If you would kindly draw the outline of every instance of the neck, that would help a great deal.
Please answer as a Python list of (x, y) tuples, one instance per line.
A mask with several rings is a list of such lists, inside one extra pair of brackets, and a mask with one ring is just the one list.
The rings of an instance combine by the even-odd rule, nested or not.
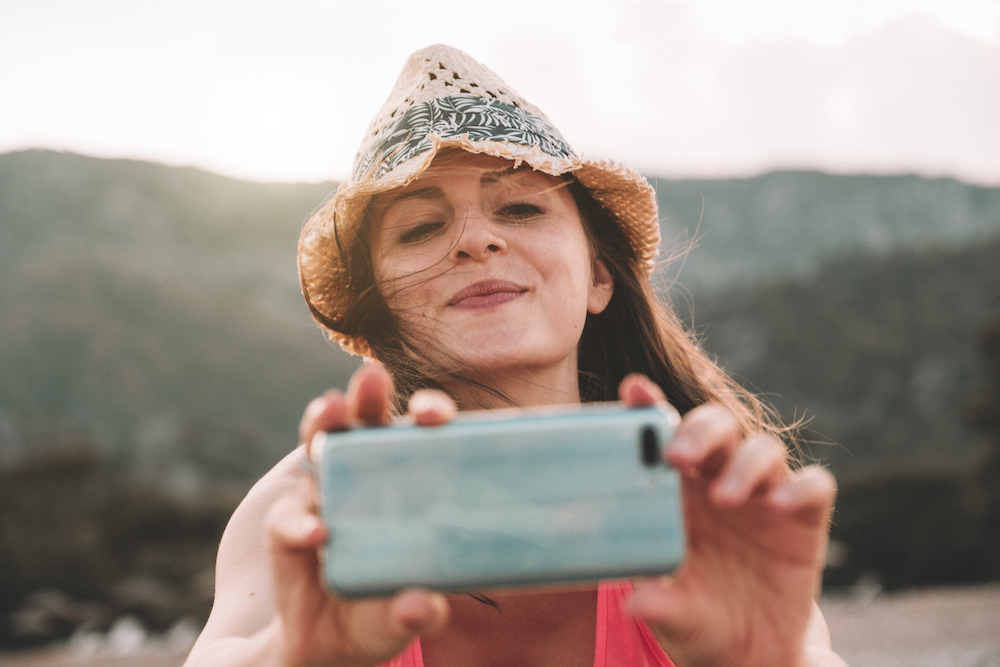
[(464, 595), (449, 596), (451, 614), (448, 627), (442, 633), (420, 640), (424, 664), (467, 667), (479, 665), (559, 665), (565, 667), (589, 667), (595, 664), (595, 654), (598, 592), (595, 586), (576, 588), (540, 590), (530, 589), (516, 592), (488, 591), (486, 595), (499, 604), (499, 610)]
[(455, 399), (460, 409), (489, 409), (516, 406), (537, 406), (576, 403), (580, 402), (578, 374), (575, 363), (543, 368), (507, 368), (487, 373), (470, 373), (471, 377), (487, 389), (459, 382), (449, 383), (444, 387)]

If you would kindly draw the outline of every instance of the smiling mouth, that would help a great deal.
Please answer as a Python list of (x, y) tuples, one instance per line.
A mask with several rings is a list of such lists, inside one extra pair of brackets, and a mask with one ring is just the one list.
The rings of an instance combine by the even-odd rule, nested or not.
[(475, 283), (461, 290), (448, 302), (448, 306), (467, 309), (484, 309), (493, 307), (516, 299), (528, 291), (526, 287), (507, 281), (489, 280)]

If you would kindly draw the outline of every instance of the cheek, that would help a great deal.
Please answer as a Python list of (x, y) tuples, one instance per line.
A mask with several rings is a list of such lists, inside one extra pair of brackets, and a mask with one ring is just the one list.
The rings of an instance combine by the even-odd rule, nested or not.
[(548, 311), (547, 318), (551, 332), (558, 332), (558, 337), (570, 339), (576, 344), (581, 334), (587, 317), (589, 288), (592, 280), (589, 258), (589, 251), (584, 251), (583, 259), (574, 252), (572, 259), (561, 253), (549, 253), (539, 257), (539, 265), (547, 267), (548, 274), (546, 281), (550, 286), (548, 293), (548, 303), (544, 306)]
[(406, 291), (414, 281), (413, 276), (418, 271), (410, 255), (391, 252), (383, 252), (379, 245), (373, 243), (372, 250), (372, 258), (375, 284), (383, 296), (390, 305), (393, 298), (401, 292)]
[(397, 313), (406, 310), (405, 305), (413, 300), (416, 285), (411, 275), (398, 270), (399, 266), (382, 266), (377, 270), (375, 283), (385, 302), (392, 311)]
[(420, 246), (387, 252), (381, 252), (377, 246), (373, 246), (372, 252), (375, 282), (387, 300), (391, 295), (412, 292), (432, 280), (445, 270), (445, 261), (447, 257), (447, 248), (442, 248), (443, 242), (425, 244)]
[(561, 293), (563, 298), (573, 303), (585, 302), (589, 288), (593, 283), (591, 251), (585, 238), (563, 237), (553, 240), (545, 246), (553, 250), (539, 254), (535, 264), (548, 272), (551, 280)]
[(412, 298), (408, 295), (412, 290), (412, 279), (408, 278), (411, 274), (407, 271), (406, 267), (401, 265), (397, 258), (385, 255), (373, 248), (373, 271), (374, 283), (389, 310), (397, 318), (408, 310), (405, 303)]
[(437, 303), (442, 299), (440, 283), (436, 279), (443, 270), (438, 263), (428, 268), (425, 264), (395, 262), (390, 259), (384, 259), (375, 266), (375, 283), (387, 306), (399, 323), (412, 327), (426, 328), (426, 320), (431, 318)]

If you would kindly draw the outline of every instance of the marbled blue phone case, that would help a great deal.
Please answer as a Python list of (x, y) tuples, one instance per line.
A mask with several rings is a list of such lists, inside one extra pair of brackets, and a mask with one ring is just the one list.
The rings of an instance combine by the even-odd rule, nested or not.
[(443, 591), (482, 590), (499, 587), (593, 580), (668, 572), (678, 565), (685, 554), (679, 474), (660, 457), (679, 420), (676, 413), (654, 408), (626, 409), (613, 402), (530, 413), (502, 411), (463, 414), (450, 425), (439, 427), (397, 426), (361, 429), (322, 436), (315, 441), (324, 520), (332, 531), (323, 562), (328, 586), (343, 596), (385, 595), (414, 584)]

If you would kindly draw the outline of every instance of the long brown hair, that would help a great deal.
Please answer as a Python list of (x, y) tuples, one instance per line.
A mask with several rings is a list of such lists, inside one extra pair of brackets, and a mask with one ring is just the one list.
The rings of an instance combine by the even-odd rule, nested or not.
[(711, 359), (672, 308), (657, 297), (650, 279), (634, 259), (634, 252), (612, 213), (595, 200), (584, 186), (570, 177), (568, 186), (576, 203), (595, 255), (605, 263), (614, 280), (614, 293), (607, 307), (600, 314), (588, 314), (578, 349), (581, 401), (616, 400), (618, 385), (627, 374), (636, 373), (646, 375), (662, 389), (668, 401), (683, 414), (696, 406), (710, 402), (721, 403), (737, 417), (744, 434), (762, 430), (785, 434), (790, 429), (780, 426), (774, 412), (756, 396), (739, 385)]

